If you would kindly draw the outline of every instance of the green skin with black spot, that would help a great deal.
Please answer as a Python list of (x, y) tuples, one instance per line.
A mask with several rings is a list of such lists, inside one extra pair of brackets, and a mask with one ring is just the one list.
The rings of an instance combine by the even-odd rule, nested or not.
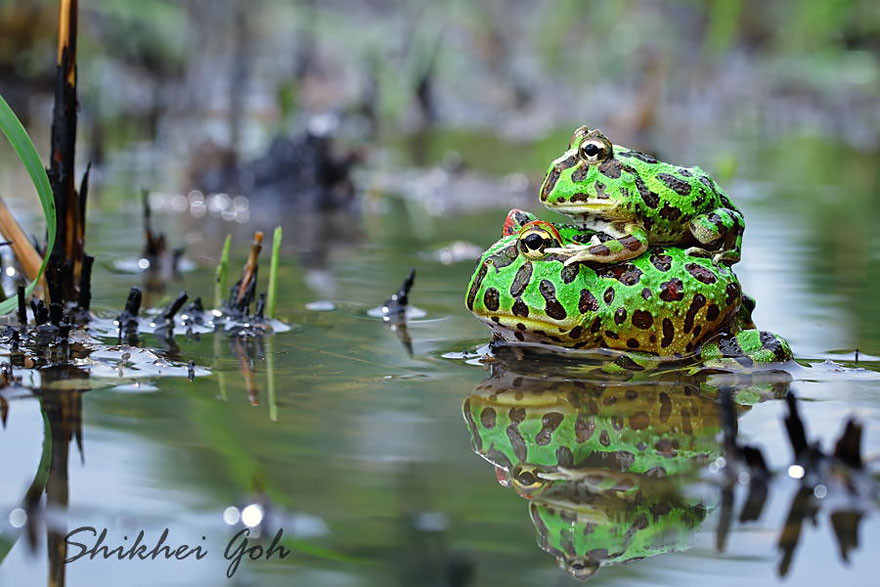
[[(496, 339), (579, 348), (606, 348), (627, 351), (637, 364), (648, 354), (659, 357), (679, 359), (689, 355), (720, 367), (731, 357), (739, 364), (788, 360), (792, 355), (787, 343), (780, 337), (755, 329), (750, 317), (751, 303), (743, 296), (738, 279), (728, 265), (690, 254), (677, 247), (656, 247), (630, 261), (609, 265), (567, 263), (569, 255), (552, 251), (593, 238), (596, 233), (574, 226), (558, 225), (536, 220), (534, 216), (521, 210), (511, 210), (504, 225), (504, 236), (484, 253), (470, 281), (466, 297), (466, 308), (491, 327)], [(536, 233), (547, 238), (539, 251), (528, 250), (527, 239)]]
[[(741, 214), (708, 174), (698, 167), (683, 167), (663, 162), (643, 153), (613, 144), (599, 131), (581, 127), (575, 131), (567, 151), (551, 163), (540, 190), (540, 200), (548, 208), (571, 216), (579, 226), (596, 230), (614, 238), (604, 241), (597, 239), (588, 244), (572, 244), (568, 248), (574, 260), (611, 263), (636, 257), (653, 245), (675, 245), (689, 248), (689, 252), (711, 257), (720, 262), (731, 264), (739, 262), (744, 221)], [(595, 158), (587, 157), (583, 147), (595, 145), (602, 153)]]

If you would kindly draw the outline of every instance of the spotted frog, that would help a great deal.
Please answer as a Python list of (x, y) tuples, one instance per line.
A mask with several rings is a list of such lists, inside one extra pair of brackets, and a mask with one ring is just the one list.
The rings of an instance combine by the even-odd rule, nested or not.
[(596, 232), (573, 226), (551, 224), (520, 210), (512, 210), (505, 221), (502, 237), (483, 254), (469, 285), (465, 305), (475, 316), (490, 325), (497, 340), (529, 342), (575, 348), (608, 348), (674, 358), (696, 355), (704, 363), (729, 358), (743, 365), (791, 359), (789, 344), (779, 336), (756, 330), (749, 314), (755, 303), (742, 293), (740, 284), (730, 267), (673, 246), (655, 247), (647, 254), (613, 265), (595, 267), (585, 263), (569, 264), (569, 247), (592, 239)]
[(683, 167), (659, 161), (652, 156), (613, 144), (601, 131), (583, 126), (575, 130), (567, 151), (550, 165), (540, 191), (540, 200), (548, 208), (569, 215), (581, 226), (602, 233), (588, 243), (571, 243), (566, 246), (569, 264), (581, 261), (615, 263), (637, 257), (653, 245), (675, 245), (687, 247), (687, 254), (706, 256), (727, 265), (739, 262), (744, 218), (710, 176), (698, 167)]

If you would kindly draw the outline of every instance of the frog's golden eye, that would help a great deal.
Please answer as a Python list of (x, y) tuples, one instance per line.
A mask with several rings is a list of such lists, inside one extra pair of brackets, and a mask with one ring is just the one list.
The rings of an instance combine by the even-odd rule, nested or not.
[(607, 144), (601, 140), (593, 139), (584, 140), (579, 146), (578, 151), (580, 158), (589, 164), (597, 163), (606, 160), (610, 154), (610, 150)]
[(539, 228), (533, 228), (522, 233), (519, 239), (520, 249), (527, 257), (538, 258), (543, 257), (545, 249), (552, 247), (558, 244), (550, 233), (546, 230)]

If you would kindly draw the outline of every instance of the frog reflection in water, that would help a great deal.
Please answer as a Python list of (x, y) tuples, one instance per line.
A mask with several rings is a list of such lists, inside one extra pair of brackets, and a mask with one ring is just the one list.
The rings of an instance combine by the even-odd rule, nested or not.
[[(720, 456), (721, 448), (715, 437), (720, 430), (719, 407), (713, 396), (719, 390), (710, 375), (684, 379), (670, 372), (649, 382), (617, 381), (613, 384), (537, 374), (513, 373), (500, 367), (463, 402), (463, 412), (475, 452), (495, 466), (498, 481), (529, 501), (529, 513), (538, 535), (539, 546), (554, 557), (575, 579), (586, 580), (602, 566), (622, 563), (686, 548), (690, 534), (697, 530), (712, 506), (682, 490), (685, 483), (695, 480), (699, 467)], [(742, 397), (780, 397), (788, 388), (790, 377), (783, 372), (763, 372), (721, 381), (737, 390)]]
[(596, 230), (607, 237), (604, 241), (598, 236), (589, 243), (567, 243), (565, 249), (570, 255), (567, 264), (583, 261), (612, 263), (637, 257), (653, 245), (674, 245), (686, 247), (689, 254), (710, 257), (720, 263), (731, 264), (739, 262), (744, 218), (707, 173), (697, 167), (683, 167), (659, 161), (649, 155), (613, 144), (601, 131), (583, 126), (574, 131), (567, 151), (550, 165), (540, 191), (540, 201), (549, 208), (569, 215), (582, 227)]
[(596, 267), (584, 263), (566, 264), (571, 256), (557, 251), (570, 244), (589, 241), (596, 233), (573, 226), (550, 224), (520, 210), (511, 210), (504, 224), (503, 237), (484, 253), (468, 287), (466, 299), (468, 309), (492, 328), (497, 340), (533, 342), (575, 348), (601, 347), (628, 351), (631, 358), (646, 358), (646, 353), (672, 358), (695, 354), (704, 362), (731, 360), (741, 365), (788, 360), (792, 354), (786, 341), (773, 334), (757, 330), (750, 317), (755, 302), (743, 294), (738, 279), (727, 265), (689, 254), (678, 247), (655, 247), (648, 253), (627, 262)]

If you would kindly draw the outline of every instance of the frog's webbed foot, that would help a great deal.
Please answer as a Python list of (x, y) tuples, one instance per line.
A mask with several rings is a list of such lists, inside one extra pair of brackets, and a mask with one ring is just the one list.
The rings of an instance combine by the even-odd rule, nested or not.
[(788, 361), (793, 358), (793, 354), (787, 341), (778, 335), (768, 332), (755, 329), (747, 329), (734, 334), (724, 334), (718, 338), (703, 345), (700, 351), (701, 359), (706, 366), (725, 368), (734, 368), (751, 367), (756, 364)]
[[(718, 208), (709, 213), (696, 216), (689, 224), (690, 231), (696, 240), (707, 249), (713, 251), (710, 255), (714, 261), (730, 265), (740, 261), (742, 235), (744, 228), (744, 221), (742, 216), (738, 211), (726, 208)], [(701, 247), (691, 247), (689, 251)]]

